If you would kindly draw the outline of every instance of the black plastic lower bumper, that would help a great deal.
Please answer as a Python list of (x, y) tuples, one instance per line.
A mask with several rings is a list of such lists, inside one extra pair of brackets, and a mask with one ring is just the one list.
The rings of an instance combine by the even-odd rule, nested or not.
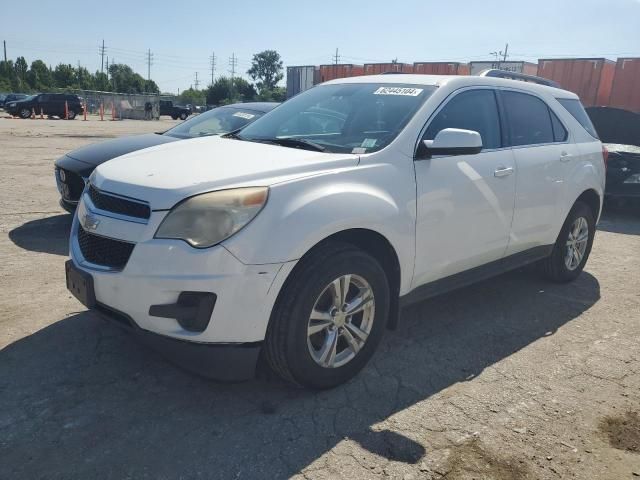
[(236, 382), (250, 379), (255, 376), (257, 362), (263, 342), (236, 344), (207, 344), (185, 341), (150, 332), (142, 329), (127, 315), (101, 304), (97, 304), (94, 310), (104, 318), (124, 328), (138, 338), (140, 342), (156, 351), (168, 360), (180, 367), (192, 373), (214, 380), (225, 382)]

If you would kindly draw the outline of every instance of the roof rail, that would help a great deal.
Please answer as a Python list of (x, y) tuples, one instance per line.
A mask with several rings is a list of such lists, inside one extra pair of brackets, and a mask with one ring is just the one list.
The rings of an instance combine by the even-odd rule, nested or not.
[(513, 72), (496, 69), (488, 69), (479, 73), (478, 76), (500, 78), (516, 80), (528, 82), (557, 88), (561, 88), (557, 82), (544, 78), (536, 76)]
[(392, 71), (384, 71), (386, 72), (382, 72), (381, 75), (385, 75), (402, 74), (406, 74), (406, 72)]

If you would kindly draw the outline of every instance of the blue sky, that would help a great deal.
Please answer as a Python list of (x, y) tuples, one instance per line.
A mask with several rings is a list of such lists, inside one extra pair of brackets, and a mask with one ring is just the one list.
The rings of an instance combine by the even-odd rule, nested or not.
[(69, 0), (63, 2), (38, 0), (24, 4), (13, 2), (2, 9), (3, 26), (0, 35), (7, 43), (8, 58), (24, 55), (28, 62), (40, 58), (53, 65), (62, 62), (82, 65), (93, 71), (100, 68), (99, 46), (104, 38), (110, 61), (126, 62), (146, 78), (145, 52), (150, 48), (154, 56), (151, 74), (163, 91), (175, 92), (193, 85), (196, 71), (203, 87), (211, 80), (209, 57), (215, 51), (217, 63), (215, 75), (228, 74), (228, 59), (234, 52), (238, 59), (238, 70), (244, 76), (254, 52), (273, 48), (282, 55), (285, 65), (330, 63), (338, 46), (342, 63), (359, 63), (397, 60), (411, 63), (415, 61), (465, 61), (491, 59), (490, 52), (503, 49), (509, 41), (510, 60), (535, 60), (544, 57), (579, 56), (640, 56), (640, 0), (484, 0), (450, 0), (446, 1), (406, 0), (399, 2), (373, 0), (358, 2), (327, 0), (321, 2), (265, 1), (222, 2), (208, 1), (156, 2)]

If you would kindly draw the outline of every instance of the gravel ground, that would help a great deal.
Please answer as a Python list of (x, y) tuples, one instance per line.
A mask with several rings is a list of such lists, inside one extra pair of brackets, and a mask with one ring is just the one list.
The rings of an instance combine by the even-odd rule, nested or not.
[(70, 149), (115, 136), (163, 130), (176, 122), (15, 120), (1, 118), (0, 129), (0, 479), (167, 478), (438, 479), (627, 479), (640, 474), (640, 287), (640, 210), (631, 208), (605, 212), (586, 271), (571, 285), (548, 284), (526, 268), (405, 309), (398, 331), (388, 333), (373, 361), (355, 380), (332, 391), (317, 393), (297, 390), (269, 377), (235, 385), (215, 384), (180, 371), (80, 305), (65, 289), (64, 273), (70, 217), (58, 207), (52, 161)]

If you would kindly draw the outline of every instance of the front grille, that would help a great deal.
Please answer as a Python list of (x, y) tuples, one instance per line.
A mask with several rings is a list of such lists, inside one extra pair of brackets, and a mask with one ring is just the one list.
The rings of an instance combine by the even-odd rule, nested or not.
[(67, 200), (78, 202), (85, 187), (85, 181), (79, 174), (62, 168), (58, 168), (57, 176), (62, 185), (63, 197)]
[(81, 253), (87, 261), (97, 265), (108, 267), (119, 270), (122, 270), (128, 261), (135, 245), (131, 243), (104, 237), (86, 232), (80, 225), (78, 228), (78, 241)]
[(130, 200), (112, 195), (106, 192), (103, 192), (99, 190), (92, 185), (89, 186), (89, 195), (95, 207), (106, 211), (137, 218), (148, 219), (151, 213), (151, 210), (148, 204), (142, 203), (139, 201)]

